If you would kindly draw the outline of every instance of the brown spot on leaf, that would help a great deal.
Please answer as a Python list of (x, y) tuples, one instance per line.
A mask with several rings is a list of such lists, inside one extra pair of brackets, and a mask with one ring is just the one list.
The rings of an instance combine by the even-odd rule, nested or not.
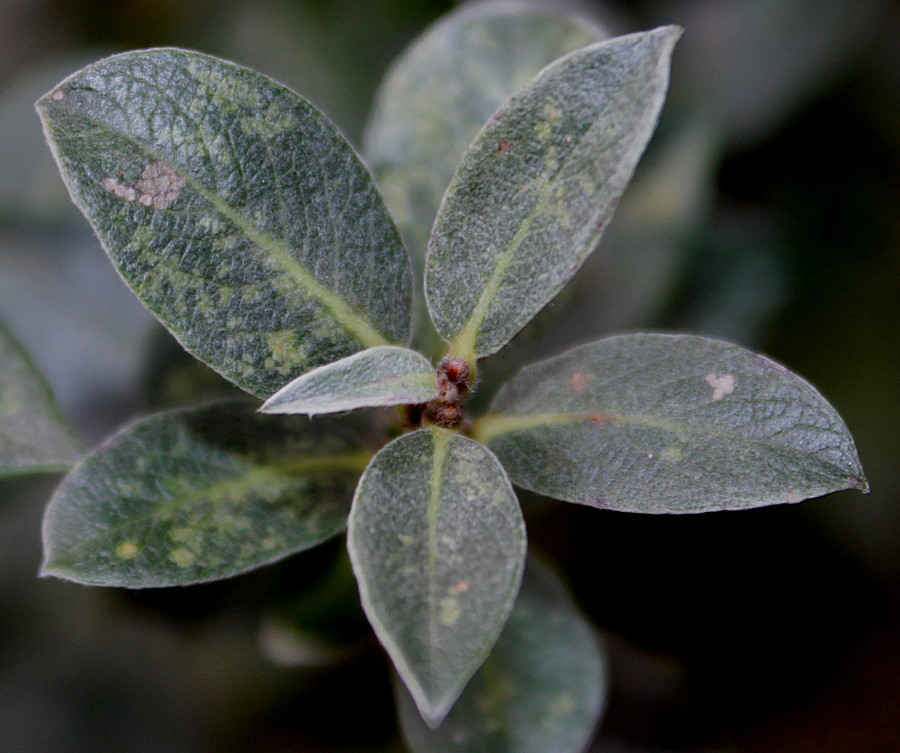
[(501, 139), (497, 145), (496, 151), (500, 153), (505, 153), (511, 150), (513, 145), (510, 141), (505, 139)]
[(52, 93), (51, 98), (53, 101), (58, 102), (62, 101), (65, 97), (65, 93), (62, 90), (58, 89)]
[(584, 415), (585, 420), (598, 425), (604, 425), (612, 422), (616, 419), (609, 414), (597, 413), (589, 413)]
[(452, 592), (456, 594), (467, 593), (470, 587), (469, 581), (462, 580), (457, 583), (451, 588)]
[(578, 392), (583, 392), (592, 379), (591, 375), (581, 372), (575, 372), (570, 377), (569, 381), (572, 389)]

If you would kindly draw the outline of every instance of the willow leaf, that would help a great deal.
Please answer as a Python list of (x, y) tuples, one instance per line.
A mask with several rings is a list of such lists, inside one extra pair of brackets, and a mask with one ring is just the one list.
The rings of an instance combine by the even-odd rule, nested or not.
[(690, 335), (637, 334), (614, 337), (591, 343), (524, 369), (498, 392), (490, 415), (482, 419), (475, 435), (495, 450), (514, 483), (543, 494), (596, 507), (651, 513), (683, 513), (745, 508), (801, 500), (843, 489), (869, 490), (851, 435), (835, 409), (807, 382), (770, 359), (728, 343)]
[(59, 413), (49, 389), (20, 346), (4, 328), (0, 325), (0, 476), (24, 473), (65, 470), (79, 459), (80, 453), (74, 439)]
[(375, 172), (386, 200), (405, 235), (414, 260), (422, 262), (440, 201), (464, 153), (478, 131), (504, 100), (531, 80), (541, 69), (565, 54), (599, 40), (603, 32), (583, 20), (547, 9), (525, 7), (505, 2), (468, 5), (449, 14), (419, 37), (395, 62), (380, 87), (366, 132), (364, 153)]
[(423, 723), (407, 691), (398, 686), (400, 720), (405, 739), (414, 753), (581, 753), (592, 734), (606, 701), (606, 665), (591, 626), (573, 603), (558, 579), (545, 568), (530, 560), (514, 609), (494, 648), (442, 725), (433, 731)]
[(394, 346), (381, 346), (358, 353), (336, 362), (315, 369), (299, 377), (285, 386), (265, 402), (261, 409), (265, 413), (318, 414), (345, 411), (365, 407), (374, 407), (425, 403), (437, 395), (435, 369), (425, 357), (414, 351)]
[(453, 432), (435, 428), (403, 435), (378, 452), (360, 480), (349, 521), (348, 546), (366, 614), (429, 726), (440, 723), (493, 646), (512, 608), (521, 579), (526, 547), (524, 525), (518, 503), (500, 464), (483, 445)]
[(125, 427), (70, 472), (49, 503), (44, 524), (44, 573), (88, 584), (134, 587), (182, 585), (234, 576), (318, 544), (344, 529), (354, 487), (370, 455), (337, 425), (296, 417), (266, 417), (240, 402), (158, 414)]
[(47, 138), (74, 201), (86, 215), (124, 279), (188, 350), (249, 392), (266, 397), (298, 374), (368, 347), (409, 341), (412, 279), (408, 256), (368, 171), (338, 131), (306, 100), (262, 75), (206, 55), (175, 49), (156, 49), (122, 54), (96, 62), (62, 82), (37, 103)]
[(512, 96), (493, 117), (469, 148), (444, 198), (434, 228), (426, 262), (426, 296), (433, 321), (454, 352), (469, 359), (489, 355), (500, 349), (557, 294), (596, 246), (655, 127), (668, 85), (671, 51), (681, 32), (677, 27), (663, 27), (654, 31), (619, 37), (572, 53), (543, 70), (533, 82)]

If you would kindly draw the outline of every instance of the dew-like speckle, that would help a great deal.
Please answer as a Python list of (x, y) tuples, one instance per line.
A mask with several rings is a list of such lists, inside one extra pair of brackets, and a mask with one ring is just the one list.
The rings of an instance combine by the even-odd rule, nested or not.
[(735, 388), (735, 380), (733, 375), (729, 374), (720, 375), (715, 373), (709, 373), (704, 377), (705, 382), (713, 389), (712, 400), (717, 402), (726, 396), (732, 394)]

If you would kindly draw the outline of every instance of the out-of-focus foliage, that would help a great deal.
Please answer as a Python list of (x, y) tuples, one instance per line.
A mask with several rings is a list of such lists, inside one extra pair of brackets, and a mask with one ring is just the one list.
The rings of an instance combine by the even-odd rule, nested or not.
[[(874, 491), (868, 498), (836, 496), (796, 507), (687, 518), (648, 518), (532, 502), (526, 509), (534, 549), (548, 551), (570, 576), (576, 597), (595, 623), (613, 635), (611, 703), (596, 745), (602, 751), (725, 750), (727, 734), (741, 750), (794, 753), (890, 749), (898, 736), (895, 710), (900, 698), (900, 557), (900, 418), (894, 397), (900, 380), (900, 282), (900, 64), (896, 52), (900, 13), (885, 1), (754, 0), (580, 0), (571, 4), (617, 34), (668, 22), (685, 26), (664, 121), (597, 254), (563, 297), (484, 368), (502, 371), (618, 329), (653, 326), (724, 336), (768, 353), (811, 379), (852, 427)], [(8, 0), (0, 6), (0, 310), (46, 375), (70, 421), (90, 442), (140, 409), (196, 397), (201, 383), (223, 388), (218, 378), (150, 344), (162, 337), (116, 276), (58, 181), (30, 105), (65, 73), (105, 53), (154, 44), (193, 47), (265, 71), (321, 105), (356, 145), (376, 83), (403, 45), (452, 3), (402, 0), (83, 2)], [(401, 751), (383, 667), (365, 638), (340, 654), (331, 667), (272, 665), (254, 643), (263, 603), (286, 593), (316, 594), (321, 574), (331, 571), (334, 549), (308, 553), (227, 586), (207, 585), (160, 594), (87, 591), (35, 578), (40, 556), (40, 510), (53, 484), (34, 479), (0, 483), (0, 748), (16, 751), (210, 751), (253, 750)], [(563, 332), (547, 325), (574, 311), (579, 324)], [(350, 620), (336, 608), (318, 619)]]

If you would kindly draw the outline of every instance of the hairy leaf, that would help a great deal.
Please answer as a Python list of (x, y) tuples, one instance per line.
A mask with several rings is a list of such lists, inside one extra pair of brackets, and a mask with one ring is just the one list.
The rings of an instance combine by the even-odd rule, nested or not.
[(394, 346), (381, 346), (358, 353), (336, 362), (315, 369), (289, 383), (266, 401), (261, 410), (267, 413), (318, 414), (345, 411), (357, 408), (425, 403), (437, 395), (437, 388), (434, 368), (426, 358), (417, 352)]
[(64, 470), (76, 462), (80, 456), (76, 443), (59, 414), (50, 391), (24, 352), (4, 328), (0, 325), (0, 475)]
[(422, 722), (408, 693), (398, 686), (400, 720), (405, 739), (414, 753), (581, 753), (590, 737), (605, 704), (606, 686), (605, 662), (591, 628), (554, 575), (530, 560), (526, 570), (520, 594), (508, 621), (492, 652), (468, 685), (454, 708), (438, 729), (431, 730)]
[(766, 357), (720, 341), (685, 335), (638, 334), (614, 337), (589, 344), (524, 369), (497, 394), (491, 414), (482, 420), (475, 434), (496, 452), (514, 483), (543, 494), (596, 507), (652, 513), (682, 513), (744, 508), (797, 501), (843, 489), (868, 489), (851, 436), (838, 414), (810, 384)]
[(349, 520), (348, 545), (366, 614), (429, 725), (439, 724), (494, 644), (512, 608), (521, 579), (526, 547), (524, 525), (518, 503), (500, 464), (484, 446), (453, 432), (433, 427), (402, 436), (377, 453), (360, 481)]
[(87, 584), (138, 587), (181, 585), (224, 578), (247, 571), (318, 544), (344, 529), (354, 487), (369, 457), (356, 440), (335, 424), (296, 417), (265, 417), (243, 403), (225, 404), (159, 414), (128, 425), (72, 470), (50, 501), (44, 524), (45, 561), (42, 572)]
[(598, 242), (652, 133), (665, 96), (672, 49), (680, 34), (678, 27), (664, 27), (653, 31), (621, 37), (577, 51), (546, 68), (533, 82), (511, 97), (488, 123), (467, 152), (442, 202), (426, 260), (426, 295), (434, 324), (456, 354), (469, 358), (489, 355), (500, 349), (566, 284)]
[(376, 173), (386, 199), (406, 237), (414, 260), (423, 260), (439, 203), (467, 147), (485, 122), (507, 97), (529, 81), (544, 67), (566, 53), (600, 40), (602, 32), (587, 22), (546, 9), (525, 7), (504, 2), (466, 6), (448, 15), (419, 38), (393, 65), (379, 90), (366, 133), (364, 153)]
[(336, 129), (309, 102), (262, 75), (208, 56), (173, 48), (125, 53), (99, 61), (62, 82), (37, 103), (47, 137), (76, 205), (85, 213), (123, 277), (142, 300), (193, 354), (251, 393), (266, 397), (298, 374), (371, 346), (409, 342), (412, 280), (408, 256), (368, 171)]

